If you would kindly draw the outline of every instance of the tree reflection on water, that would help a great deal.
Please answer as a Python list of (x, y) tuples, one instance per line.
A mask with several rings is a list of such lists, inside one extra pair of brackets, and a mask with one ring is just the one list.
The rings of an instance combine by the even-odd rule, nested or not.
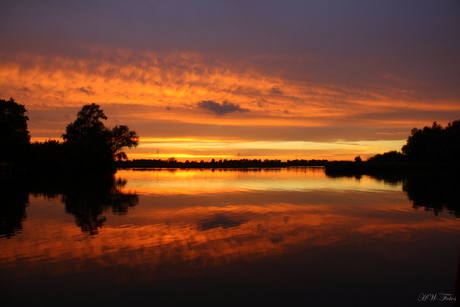
[(4, 237), (9, 238), (22, 231), (22, 225), (23, 221), (26, 217), (26, 208), (29, 203), (29, 188), (20, 181), (15, 179), (5, 180), (0, 182), (0, 238)]
[[(75, 217), (76, 223), (84, 232), (90, 235), (96, 235), (107, 220), (103, 213), (110, 212), (116, 215), (124, 215), (140, 202), (137, 193), (124, 191), (127, 181), (111, 175), (99, 176), (94, 175), (88, 176), (47, 176), (32, 178), (4, 178), (0, 183), (0, 238), (9, 238), (22, 232), (22, 222), (27, 218), (26, 209), (29, 203), (29, 194), (55, 199), (60, 198), (61, 202), (65, 204), (65, 211)], [(371, 177), (375, 180), (394, 186), (402, 183), (402, 188), (411, 202), (414, 209), (423, 208), (428, 211), (433, 211), (436, 216), (445, 210), (460, 218), (460, 188), (458, 190), (459, 176), (450, 175), (430, 174), (426, 173), (406, 176), (373, 174)], [(246, 222), (242, 220), (232, 220), (225, 216), (217, 216), (199, 222), (200, 229), (204, 230), (216, 227), (230, 227), (237, 226)], [(341, 177), (346, 175), (327, 175), (332, 178)], [(352, 176), (359, 180), (366, 175)]]
[[(458, 193), (455, 182), (435, 177), (414, 176), (401, 178), (363, 175), (355, 179), (333, 179), (326, 177), (321, 168), (312, 172), (284, 170), (274, 175), (269, 172), (238, 173), (203, 170), (172, 173), (118, 172), (130, 182), (113, 177), (69, 178), (30, 178), (26, 181), (4, 182), (1, 189), (2, 213), (2, 233), (12, 236), (19, 233), (24, 223), (24, 231), (19, 236), (0, 240), (3, 248), (0, 259), (0, 287), (7, 305), (37, 306), (86, 305), (89, 300), (95, 305), (143, 306), (147, 305), (176, 306), (191, 304), (203, 306), (230, 305), (336, 306), (344, 304), (390, 306), (410, 306), (418, 304), (418, 295), (424, 291), (453, 293), (458, 254), (458, 221), (453, 215), (444, 214), (438, 217), (431, 213), (416, 211), (410, 207), (421, 206), (437, 212), (446, 208), (458, 216)], [(127, 215), (122, 219), (109, 214)], [(134, 188), (139, 196), (127, 190)], [(27, 208), (28, 221), (23, 222)]]
[(460, 217), (460, 198), (459, 179), (457, 175), (456, 179), (452, 176), (425, 174), (426, 175), (414, 176), (409, 177), (403, 181), (403, 191), (406, 192), (409, 199), (412, 203), (414, 209), (424, 208), (428, 211), (433, 211), (435, 215), (437, 215), (444, 210), (446, 210), (457, 217)]
[(116, 179), (112, 176), (105, 178), (92, 178), (88, 180), (75, 182), (63, 193), (62, 200), (65, 204), (65, 208), (66, 212), (75, 216), (77, 225), (84, 231), (92, 235), (97, 234), (99, 229), (107, 219), (102, 214), (109, 210), (114, 214), (119, 215), (123, 215), (127, 214), (129, 208), (137, 205), (139, 200), (135, 193), (126, 193), (121, 191), (121, 188), (125, 186), (127, 182), (126, 180)]
[(25, 209), (29, 202), (29, 193), (51, 199), (60, 198), (65, 205), (65, 211), (75, 216), (76, 224), (86, 233), (93, 235), (97, 234), (106, 220), (104, 213), (110, 211), (116, 215), (124, 215), (128, 213), (129, 208), (136, 206), (139, 201), (137, 194), (123, 191), (123, 187), (127, 185), (127, 181), (110, 175), (101, 176), (93, 175), (87, 177), (77, 176), (72, 177), (68, 176), (62, 177), (52, 176), (48, 177), (11, 179), (5, 180), (0, 186), (0, 226), (0, 237), (10, 237), (22, 231), (22, 222), (26, 217)]
[[(369, 176), (378, 181), (382, 181), (388, 185), (394, 186), (402, 183), (402, 189), (406, 194), (408, 198), (412, 203), (412, 208), (416, 209), (423, 208), (427, 211), (433, 211), (436, 216), (445, 210), (459, 218), (460, 216), (460, 189), (458, 188), (460, 183), (460, 176), (457, 174), (443, 174), (426, 172), (428, 173), (409, 174), (407, 175), (395, 173), (373, 174)], [(352, 177), (359, 180), (366, 175), (358, 174), (332, 174), (326, 173), (329, 178), (348, 177)]]

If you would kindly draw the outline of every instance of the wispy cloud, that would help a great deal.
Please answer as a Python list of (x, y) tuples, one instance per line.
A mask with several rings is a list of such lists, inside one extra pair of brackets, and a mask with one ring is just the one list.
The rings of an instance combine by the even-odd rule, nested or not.
[(217, 102), (210, 100), (206, 100), (208, 101), (201, 101), (197, 103), (198, 107), (212, 112), (216, 114), (217, 115), (224, 115), (228, 113), (237, 112), (247, 112), (250, 110), (245, 108), (240, 107), (240, 105), (228, 102), (229, 101), (223, 101), (221, 105)]
[(93, 92), (92, 87), (86, 87), (88, 88), (82, 87), (78, 88), (77, 89), (77, 90), (84, 93), (88, 95), (94, 95), (94, 90)]
[[(250, 155), (269, 155), (288, 154), (325, 156), (326, 151), (343, 156), (388, 151), (386, 145), (370, 149), (369, 144), (362, 143), (346, 153), (336, 146), (317, 149), (312, 143), (378, 141), (403, 141), (413, 127), (423, 127), (435, 120), (443, 124), (459, 118), (459, 41), (455, 39), (460, 32), (457, 4), (452, 1), (438, 1), (434, 4), (415, 0), (395, 1), (326, 1), (319, 3), (308, 1), (291, 1), (289, 5), (272, 0), (239, 3), (204, 0), (197, 3), (134, 0), (127, 4), (123, 2), (98, 4), (79, 1), (54, 3), (23, 0), (23, 5), (28, 9), (15, 10), (16, 3), (5, 4), (6, 12), (0, 22), (3, 40), (9, 42), (0, 49), (0, 95), (7, 98), (11, 96), (27, 107), (31, 119), (29, 125), (32, 137), (60, 137), (65, 127), (83, 104), (98, 103), (109, 117), (107, 124), (112, 126), (120, 122), (137, 131), (142, 138), (237, 140), (271, 142), (268, 147), (251, 149)], [(213, 155), (244, 153), (237, 147), (225, 153), (214, 148)], [(286, 141), (309, 141), (299, 147), (287, 147)], [(142, 144), (134, 150), (140, 153), (156, 152), (156, 148), (143, 148)], [(119, 13), (126, 12), (121, 24)]]
[(269, 90), (270, 95), (271, 94), (283, 94), (282, 90), (279, 88), (281, 87), (275, 86), (273, 87)]

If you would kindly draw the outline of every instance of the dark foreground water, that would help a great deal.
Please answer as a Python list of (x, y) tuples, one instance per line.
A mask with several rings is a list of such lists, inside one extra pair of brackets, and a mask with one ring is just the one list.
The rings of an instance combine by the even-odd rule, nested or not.
[(65, 180), (40, 179), (31, 181), (1, 180), (0, 201), (1, 224), (0, 243), (0, 306), (299, 306), (454, 306), (457, 296), (460, 243), (459, 196), (460, 183), (422, 176), (408, 178), (330, 177), (320, 168), (289, 168), (283, 169), (231, 170), (122, 170), (114, 178), (101, 178)]

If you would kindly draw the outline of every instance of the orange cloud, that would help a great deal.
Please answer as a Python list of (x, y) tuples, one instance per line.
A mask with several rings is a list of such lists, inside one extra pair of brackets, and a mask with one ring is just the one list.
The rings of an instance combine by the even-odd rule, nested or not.
[[(108, 125), (114, 125), (121, 121), (140, 133), (141, 146), (132, 152), (138, 157), (147, 157), (155, 152), (146, 153), (149, 138), (155, 137), (173, 142), (177, 139), (255, 140), (332, 142), (340, 140), (405, 140), (412, 127), (429, 124), (424, 118), (432, 117), (433, 112), (445, 118), (460, 110), (460, 106), (452, 101), (444, 100), (420, 99), (417, 93), (401, 89), (395, 82), (410, 86), (410, 82), (394, 77), (384, 77), (387, 83), (373, 84), (363, 88), (316, 82), (292, 77), (275, 70), (267, 72), (244, 61), (239, 64), (196, 53), (171, 53), (167, 54), (133, 51), (120, 49), (112, 50), (96, 47), (86, 49), (87, 57), (60, 56), (56, 57), (21, 52), (3, 57), (0, 69), (0, 88), (9, 89), (1, 94), (13, 96), (18, 102), (25, 104), (30, 113), (30, 128), (33, 139), (59, 138), (66, 126), (74, 117), (78, 108), (87, 103), (99, 103), (109, 116)], [(170, 154), (194, 157), (196, 153), (175, 151)], [(273, 61), (294, 61), (293, 57), (272, 57)], [(320, 153), (331, 157), (338, 154), (324, 150)], [(353, 151), (341, 157), (350, 157), (356, 155)], [(213, 152), (217, 156), (227, 156), (230, 154)], [(308, 154), (312, 159), (321, 157)], [(292, 152), (291, 157), (299, 154)], [(271, 149), (276, 149), (274, 142)], [(273, 156), (273, 152), (265, 156)]]

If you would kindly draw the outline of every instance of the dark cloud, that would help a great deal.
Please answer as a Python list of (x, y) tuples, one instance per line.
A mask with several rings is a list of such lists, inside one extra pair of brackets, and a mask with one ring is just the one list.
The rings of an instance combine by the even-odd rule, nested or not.
[(77, 90), (84, 93), (88, 95), (94, 95), (94, 90), (93, 92), (91, 87), (86, 88), (84, 87), (79, 87), (81, 88), (77, 88)]
[(250, 110), (248, 109), (242, 108), (237, 104), (235, 104), (225, 101), (220, 104), (216, 102), (209, 100), (205, 101), (197, 102), (197, 106), (200, 108), (211, 111), (217, 115), (224, 115), (228, 113), (235, 112), (246, 112)]
[(269, 91), (269, 93), (274, 94), (283, 94), (283, 93), (280, 88), (281, 87), (276, 86), (272, 87)]

